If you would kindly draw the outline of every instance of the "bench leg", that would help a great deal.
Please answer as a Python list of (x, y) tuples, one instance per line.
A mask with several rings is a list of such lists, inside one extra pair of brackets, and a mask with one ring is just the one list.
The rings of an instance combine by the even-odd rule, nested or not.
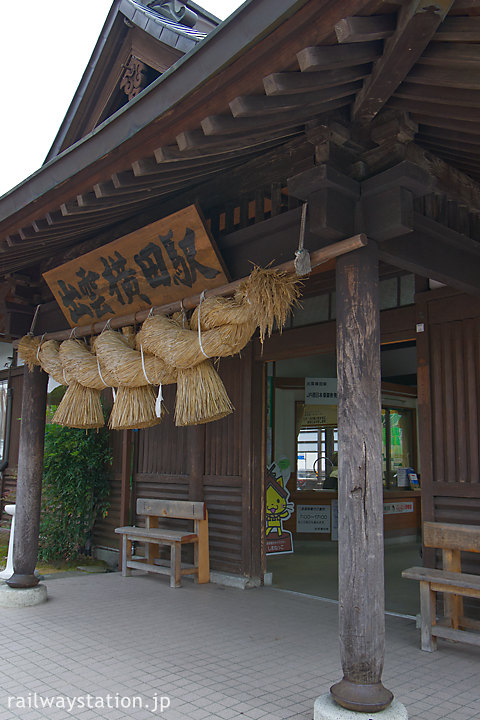
[[(153, 565), (155, 564), (155, 559), (159, 558), (159, 545), (156, 543), (145, 542), (145, 551), (146, 563)], [(147, 516), (146, 519), (145, 527), (149, 529), (153, 529), (158, 528), (159, 525), (158, 518), (149, 516)], [(155, 574), (150, 572), (149, 574)]]
[(420, 586), (421, 625), (421, 650), (431, 652), (437, 650), (437, 638), (432, 636), (432, 627), (435, 623), (435, 592), (431, 590), (430, 583), (421, 581)]
[(206, 520), (198, 522), (196, 530), (198, 538), (198, 542), (194, 544), (194, 564), (198, 569), (198, 573), (195, 578), (197, 582), (201, 584), (210, 582), (209, 553), (208, 522)]
[(127, 535), (124, 534), (122, 537), (122, 577), (131, 576), (131, 569), (127, 567), (127, 560), (131, 560), (132, 552), (132, 541), (128, 540)]
[(175, 588), (181, 587), (181, 543), (172, 542), (171, 547), (171, 556), (170, 579), (170, 587)]

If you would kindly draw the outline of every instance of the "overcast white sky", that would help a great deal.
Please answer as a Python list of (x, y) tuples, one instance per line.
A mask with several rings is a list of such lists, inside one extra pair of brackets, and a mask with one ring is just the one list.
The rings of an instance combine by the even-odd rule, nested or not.
[[(112, 3), (111, 0), (4, 0), (1, 4), (0, 44), (3, 60), (3, 88), (0, 118), (0, 195), (5, 193), (39, 168), (44, 160), (53, 141), (85, 68)], [(221, 19), (227, 18), (244, 0), (197, 0), (197, 3)]]

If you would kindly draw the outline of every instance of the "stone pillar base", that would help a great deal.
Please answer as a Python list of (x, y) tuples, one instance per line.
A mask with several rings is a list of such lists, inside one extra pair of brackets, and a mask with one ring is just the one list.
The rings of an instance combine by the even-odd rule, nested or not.
[(407, 711), (404, 705), (394, 699), (390, 706), (384, 710), (373, 713), (369, 713), (347, 710), (336, 703), (330, 693), (318, 697), (314, 705), (314, 720), (408, 720), (408, 716)]
[(0, 607), (17, 608), (34, 606), (43, 603), (47, 601), (47, 589), (45, 585), (39, 584), (34, 587), (22, 589), (15, 589), (10, 587), (4, 583), (0, 583)]

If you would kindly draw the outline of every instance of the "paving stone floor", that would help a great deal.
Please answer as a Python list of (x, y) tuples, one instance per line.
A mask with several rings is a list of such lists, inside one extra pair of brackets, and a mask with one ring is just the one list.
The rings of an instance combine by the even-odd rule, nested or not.
[[(53, 720), (103, 718), (114, 720), (160, 717), (166, 720), (226, 720), (240, 718), (279, 720), (312, 720), (314, 700), (341, 677), (337, 632), (337, 604), (268, 587), (244, 591), (212, 585), (198, 586), (187, 580), (180, 590), (169, 589), (167, 578), (138, 575), (126, 579), (114, 574), (79, 576), (47, 580), (49, 600), (45, 605), (22, 609), (1, 609), (3, 650), (0, 662), (0, 720), (49, 718)], [(384, 682), (408, 708), (410, 720), (480, 720), (480, 649), (439, 640), (439, 652), (430, 654), (419, 651), (419, 635), (412, 620), (388, 616)], [(169, 698), (170, 706), (161, 712), (160, 697)], [(127, 707), (140, 698), (149, 708)], [(43, 701), (52, 702), (54, 707), (42, 707)]]

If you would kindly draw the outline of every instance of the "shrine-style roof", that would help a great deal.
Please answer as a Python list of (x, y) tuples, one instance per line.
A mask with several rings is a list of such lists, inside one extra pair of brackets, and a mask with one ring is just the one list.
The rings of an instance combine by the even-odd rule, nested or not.
[[(243, 167), (256, 190), (260, 158), (274, 152), (297, 158), (313, 139), (318, 151), (320, 134), (337, 145), (339, 164), (354, 182), (375, 182), (374, 173), (405, 159), (425, 167), (436, 180), (428, 192), (436, 194), (430, 216), (445, 223), (476, 253), (480, 237), (480, 127), (477, 121), (480, 103), (480, 4), (475, 0), (424, 2), (357, 0), (335, 3), (316, 0), (251, 0), (199, 42), (188, 30), (154, 19), (160, 35), (167, 30), (196, 45), (121, 109), (0, 199), (0, 273), (15, 272), (60, 256), (81, 242), (113, 239), (141, 223), (198, 199), (204, 210), (235, 202), (241, 193), (241, 181), (232, 186), (232, 172)], [(150, 11), (134, 0), (121, 0), (118, 7), (134, 25)], [(420, 195), (423, 178), (413, 181), (409, 191)], [(408, 153), (397, 155), (408, 144)]]

